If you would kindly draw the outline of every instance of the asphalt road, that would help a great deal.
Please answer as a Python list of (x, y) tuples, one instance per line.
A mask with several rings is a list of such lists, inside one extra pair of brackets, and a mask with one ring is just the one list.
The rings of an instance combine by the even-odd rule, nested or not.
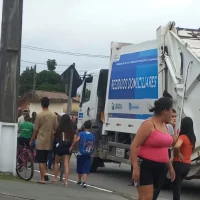
[(71, 184), (67, 187), (60, 183), (52, 184), (54, 183), (49, 182), (43, 185), (36, 183), (36, 182), (35, 178), (39, 178), (36, 176), (39, 174), (36, 174), (31, 182), (20, 181), (16, 180), (15, 181), (9, 180), (1, 180), (0, 178), (0, 199), (3, 200), (73, 200), (95, 200), (100, 200), (104, 199), (109, 200), (126, 200), (125, 198), (115, 194), (113, 192), (103, 191), (91, 187), (85, 188), (83, 188), (75, 184)]
[(0, 194), (0, 199), (5, 200), (22, 200), (22, 198), (21, 198), (10, 196), (6, 194)]
[[(120, 195), (125, 196), (130, 199), (137, 199), (137, 193), (135, 187), (131, 186), (130, 187), (131, 179), (130, 166), (123, 164), (120, 167), (118, 164), (108, 163), (105, 168), (99, 168), (96, 173), (91, 173), (88, 180), (88, 184), (92, 185), (97, 187), (97, 190), (105, 189), (113, 191)], [(184, 181), (183, 185), (182, 192), (181, 200), (186, 200), (190, 199), (195, 200), (199, 200), (200, 194), (200, 180), (192, 180), (190, 181)], [(76, 161), (75, 157), (72, 157), (71, 162), (71, 169), (70, 178), (72, 181), (76, 180)], [(170, 190), (162, 190), (158, 200), (171, 200), (172, 198), (172, 194)], [(51, 173), (53, 172), (48, 172)]]

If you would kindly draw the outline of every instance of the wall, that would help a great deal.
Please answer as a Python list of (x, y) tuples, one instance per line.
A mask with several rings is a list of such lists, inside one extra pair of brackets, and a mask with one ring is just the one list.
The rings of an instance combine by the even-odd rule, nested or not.
[(28, 99), (23, 99), (25, 100), (21, 100), (18, 105), (22, 110), (29, 108), (30, 102), (30, 100)]
[[(73, 102), (72, 105), (72, 112), (78, 112), (79, 110), (79, 102)], [(63, 111), (66, 112), (67, 110), (67, 104), (66, 102), (63, 106)]]
[[(30, 115), (33, 111), (37, 113), (38, 113), (42, 111), (40, 102), (36, 102), (30, 103), (30, 101), (28, 100), (23, 100), (22, 102), (21, 100), (19, 106), (23, 109), (21, 110), (28, 109), (29, 107), (30, 111)], [(66, 112), (67, 108), (67, 103), (56, 103), (52, 102), (49, 109), (53, 112), (57, 112), (59, 114), (63, 112)], [(79, 110), (79, 102), (73, 102), (72, 105), (72, 111), (74, 112), (78, 112)]]
[[(56, 103), (52, 102), (49, 107), (49, 110), (53, 112), (57, 112), (59, 114), (63, 112), (63, 103)], [(30, 103), (30, 108), (29, 106), (30, 111), (30, 115), (33, 111), (34, 112), (38, 113), (42, 111), (41, 105), (40, 102), (33, 102), (35, 103)]]

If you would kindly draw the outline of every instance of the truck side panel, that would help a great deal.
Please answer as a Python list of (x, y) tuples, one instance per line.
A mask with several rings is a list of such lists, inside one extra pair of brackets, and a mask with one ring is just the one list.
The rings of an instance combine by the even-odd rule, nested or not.
[(106, 131), (115, 131), (135, 133), (133, 131), (133, 127), (137, 127), (144, 120), (151, 116), (151, 114), (149, 111), (149, 107), (153, 106), (154, 101), (158, 98), (158, 55), (156, 45), (136, 52), (134, 50), (134, 45), (129, 45), (129, 51), (132, 46), (132, 51), (126, 52), (126, 46), (120, 49), (120, 59), (116, 61), (112, 62), (112, 65), (110, 75), (109, 86), (107, 95), (106, 108), (106, 118), (105, 116), (106, 121), (104, 129)]

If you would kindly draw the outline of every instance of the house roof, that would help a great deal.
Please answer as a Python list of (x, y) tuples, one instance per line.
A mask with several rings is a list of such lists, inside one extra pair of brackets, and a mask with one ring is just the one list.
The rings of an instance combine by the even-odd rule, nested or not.
[[(66, 103), (68, 99), (68, 95), (67, 97), (66, 93), (52, 91), (52, 92), (49, 91), (35, 90), (33, 98), (32, 99), (33, 92), (31, 91), (23, 96), (19, 98), (21, 99), (20, 100), (28, 98), (32, 97), (30, 98), (34, 101), (39, 101), (44, 97), (48, 97), (51, 101), (56, 102), (61, 102)], [(73, 102), (78, 102), (80, 101), (80, 97), (78, 96), (74, 98), (73, 97)]]

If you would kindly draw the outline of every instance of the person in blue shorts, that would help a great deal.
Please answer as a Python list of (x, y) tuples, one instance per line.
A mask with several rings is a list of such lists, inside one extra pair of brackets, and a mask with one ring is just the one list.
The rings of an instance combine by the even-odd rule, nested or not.
[[(84, 131), (80, 132), (78, 136), (74, 141), (70, 148), (70, 150), (71, 152), (78, 141), (78, 145), (77, 164), (77, 168), (78, 180), (77, 184), (83, 186), (83, 188), (85, 188), (87, 187), (86, 183), (88, 176), (89, 172), (90, 174), (91, 162), (91, 156), (94, 150), (95, 144), (95, 138), (93, 134), (93, 133), (90, 132), (91, 127), (91, 123), (90, 121), (86, 121), (84, 124)], [(83, 178), (83, 183), (82, 180), (82, 176)]]

